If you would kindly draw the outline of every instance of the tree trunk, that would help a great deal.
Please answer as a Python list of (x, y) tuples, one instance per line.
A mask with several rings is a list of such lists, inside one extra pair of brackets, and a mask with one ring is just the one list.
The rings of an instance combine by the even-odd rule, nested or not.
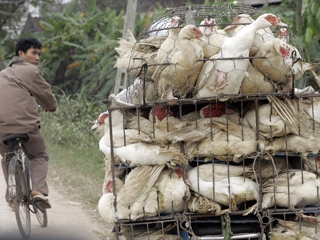
[(301, 35), (302, 18), (302, 0), (296, 0), (297, 8), (296, 6), (297, 18), (297, 31), (298, 35)]
[(0, 57), (0, 72), (2, 70), (6, 67), (4, 63)]

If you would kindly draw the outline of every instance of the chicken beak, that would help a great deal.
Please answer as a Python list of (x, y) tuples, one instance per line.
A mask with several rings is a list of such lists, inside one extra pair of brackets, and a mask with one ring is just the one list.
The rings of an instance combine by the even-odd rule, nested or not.
[(97, 119), (97, 121), (96, 119), (93, 125), (92, 124), (91, 131), (92, 131), (96, 129), (100, 126), (101, 126), (101, 122)]
[(177, 17), (177, 16), (173, 18), (172, 21), (172, 26), (175, 27), (179, 27), (180, 23), (180, 17)]
[(291, 67), (293, 64), (292, 58), (288, 56), (287, 55), (284, 59), (284, 62), (286, 66)]
[(184, 181), (186, 185), (191, 187), (192, 185), (191, 181), (188, 179), (188, 174), (186, 173), (185, 172), (183, 176), (184, 180)]
[(225, 110), (226, 114), (233, 114), (235, 112), (231, 109), (226, 108), (228, 109)]
[(200, 39), (203, 35), (202, 32), (198, 29), (196, 29), (195, 34), (196, 39)]
[(184, 179), (185, 184), (189, 186), (190, 188), (192, 185), (192, 184), (188, 178), (186, 176)]
[(229, 25), (225, 27), (224, 30), (232, 30), (236, 28), (238, 26), (236, 25)]
[(238, 17), (236, 17), (232, 22), (232, 23), (224, 28), (224, 30), (232, 30), (238, 27), (238, 25), (237, 24), (240, 18)]
[(198, 39), (208, 44), (209, 43), (207, 38), (206, 38), (203, 36)]
[(277, 26), (284, 27), (288, 27), (288, 25), (282, 22), (281, 21), (279, 17), (278, 20), (276, 24)]
[(168, 116), (174, 117), (174, 113), (172, 111), (168, 110), (167, 113)]

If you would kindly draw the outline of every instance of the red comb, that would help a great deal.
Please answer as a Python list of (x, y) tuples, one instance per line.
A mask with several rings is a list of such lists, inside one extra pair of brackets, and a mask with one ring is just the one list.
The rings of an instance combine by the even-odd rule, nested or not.
[(280, 46), (280, 51), (283, 57), (284, 56), (288, 56), (290, 54), (290, 50), (291, 49), (287, 48)]

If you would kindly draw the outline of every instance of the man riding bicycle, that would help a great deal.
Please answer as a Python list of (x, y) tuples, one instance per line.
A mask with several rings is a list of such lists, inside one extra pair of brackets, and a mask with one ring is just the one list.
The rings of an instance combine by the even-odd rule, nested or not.
[[(20, 39), (16, 45), (15, 55), (6, 68), (0, 72), (0, 139), (9, 134), (27, 134), (29, 138), (28, 142), (22, 144), (22, 148), (28, 158), (31, 162), (30, 168), (33, 198), (42, 202), (42, 207), (47, 208), (52, 208), (47, 198), (49, 191), (46, 180), (48, 169), (48, 157), (44, 139), (40, 131), (40, 116), (38, 112), (38, 105), (41, 105), (44, 110), (52, 112), (56, 111), (57, 103), (52, 91), (51, 85), (42, 78), (40, 70), (37, 66), (40, 58), (41, 44), (36, 38), (28, 38), (26, 39)], [(6, 200), (13, 209), (13, 203), (8, 191), (8, 170), (9, 162), (12, 156), (8, 156), (7, 152), (13, 152), (13, 146), (4, 145), (0, 140), (0, 153), (2, 157), (1, 163), (7, 187), (5, 195)]]

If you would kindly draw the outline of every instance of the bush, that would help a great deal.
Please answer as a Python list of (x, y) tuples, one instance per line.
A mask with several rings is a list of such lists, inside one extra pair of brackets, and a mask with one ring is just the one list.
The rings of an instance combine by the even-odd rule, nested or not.
[(90, 102), (81, 92), (74, 95), (66, 95), (62, 93), (57, 96), (58, 106), (56, 113), (41, 113), (42, 119), (41, 129), (46, 141), (47, 148), (50, 158), (49, 183), (59, 187), (62, 193), (72, 196), (75, 201), (79, 202), (87, 209), (95, 211), (97, 207), (98, 200), (102, 194), (102, 187), (104, 176), (104, 154), (98, 149), (98, 142), (100, 138), (99, 133), (91, 131), (91, 127), (94, 121), (107, 106), (101, 102)]

